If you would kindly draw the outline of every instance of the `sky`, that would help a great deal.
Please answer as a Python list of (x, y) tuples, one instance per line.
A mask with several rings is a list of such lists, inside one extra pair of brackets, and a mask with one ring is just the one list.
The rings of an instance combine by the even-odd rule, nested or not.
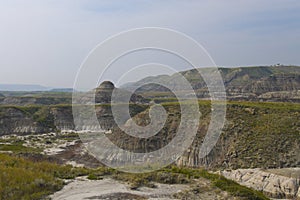
[(80, 66), (89, 53), (95, 46), (109, 37), (123, 31), (135, 28), (146, 27), (162, 27), (177, 30), (193, 38), (205, 48), (218, 66), (239, 66), (270, 65), (278, 63), (296, 65), (300, 65), (300, 0), (294, 0), (188, 0), (184, 1), (178, 0), (78, 0), (0, 0), (0, 84), (38, 84), (53, 87), (72, 87)]

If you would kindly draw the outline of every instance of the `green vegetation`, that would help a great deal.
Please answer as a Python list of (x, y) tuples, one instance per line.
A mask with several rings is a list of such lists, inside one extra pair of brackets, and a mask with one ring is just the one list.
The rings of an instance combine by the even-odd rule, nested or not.
[(91, 180), (99, 180), (103, 179), (104, 176), (112, 175), (118, 172), (111, 168), (101, 167), (100, 167), (101, 168), (94, 169), (90, 169), (90, 172), (87, 178)]
[(27, 147), (23, 145), (24, 143), (24, 141), (16, 138), (14, 137), (9, 138), (11, 139), (0, 139), (0, 151), (6, 151), (14, 153), (39, 153), (42, 151), (38, 148)]
[(300, 104), (298, 103), (277, 102), (257, 102), (239, 101), (231, 101), (227, 102), (227, 105), (240, 107), (250, 107), (256, 109), (254, 108), (267, 109), (273, 109), (274, 111), (278, 110), (279, 111), (300, 111)]
[(63, 179), (67, 179), (74, 178), (80, 175), (86, 175), (88, 170), (81, 168), (74, 168), (70, 166), (59, 166), (59, 165), (47, 162), (33, 162), (20, 158), (3, 154), (0, 154), (0, 199), (13, 200), (17, 200), (21, 199), (28, 200), (40, 199), (62, 188), (64, 184)]
[(300, 140), (299, 133), (300, 121), (299, 123), (300, 113), (300, 104), (290, 103), (264, 103), (242, 102), (228, 102), (227, 113), (226, 118), (228, 122), (224, 129), (224, 133), (221, 139), (225, 139), (228, 141), (236, 141), (229, 143), (227, 155), (232, 155), (229, 165), (230, 164), (231, 168), (252, 168), (259, 167), (263, 168), (288, 167), (292, 167), (297, 165), (297, 152), (299, 148)]
[(180, 168), (173, 166), (154, 172), (142, 174), (133, 174), (120, 172), (110, 168), (102, 167), (95, 169), (79, 168), (75, 168), (69, 165), (65, 166), (58, 165), (54, 163), (50, 163), (45, 161), (33, 162), (17, 156), (8, 155), (4, 154), (0, 154), (0, 199), (13, 200), (17, 200), (21, 199), (28, 200), (45, 198), (45, 197), (54, 192), (61, 189), (64, 185), (63, 179), (73, 179), (79, 176), (88, 176), (88, 179), (93, 180), (99, 180), (108, 176), (113, 178), (130, 184), (131, 189), (136, 189), (143, 186), (146, 187), (155, 187), (155, 182), (167, 184), (181, 184), (192, 183), (194, 180), (202, 177), (211, 181), (212, 186), (228, 192), (232, 195), (238, 197), (245, 197), (250, 200), (266, 200), (268, 199), (261, 193), (242, 186), (233, 181), (228, 180), (221, 176), (210, 173), (203, 169), (196, 169)]
[(79, 140), (80, 138), (78, 134), (78, 133), (71, 132), (73, 133), (63, 134), (58, 134), (55, 139), (59, 139), (64, 140), (71, 142), (72, 141)]
[(38, 124), (45, 128), (53, 128), (53, 129), (55, 128), (54, 123), (54, 119), (53, 115), (50, 114), (50, 109), (47, 107), (42, 107), (42, 108), (38, 110), (38, 111), (34, 113), (33, 118)]
[(21, 144), (0, 144), (0, 151), (6, 151), (16, 153), (20, 153), (27, 152), (25, 153), (34, 152), (39, 152), (39, 150), (35, 148), (27, 147), (26, 147)]
[(137, 189), (140, 187), (149, 187), (151, 188), (156, 187), (154, 183), (173, 184), (184, 184), (189, 183), (192, 181), (185, 174), (175, 173), (173, 173), (163, 169), (163, 170), (152, 172), (151, 173), (135, 174), (127, 173), (117, 172), (111, 175), (114, 179), (126, 182), (130, 184), (131, 189)]

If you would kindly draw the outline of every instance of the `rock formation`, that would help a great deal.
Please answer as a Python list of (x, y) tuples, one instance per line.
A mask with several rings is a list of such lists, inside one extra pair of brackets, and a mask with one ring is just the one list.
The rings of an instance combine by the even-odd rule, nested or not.
[(113, 101), (117, 101), (112, 103), (126, 103), (129, 101), (126, 101), (126, 97), (130, 97), (130, 103), (148, 103), (149, 101), (144, 98), (140, 95), (134, 94), (136, 93), (131, 94), (130, 92), (123, 89), (116, 88), (112, 82), (108, 81), (105, 81), (101, 83), (100, 86), (95, 89), (95, 103), (102, 104), (107, 104), (112, 102), (112, 97), (113, 91), (117, 98)]
[(241, 184), (259, 191), (261, 191), (268, 196), (273, 198), (280, 199), (300, 199), (300, 188), (299, 186), (300, 182), (300, 178), (293, 178), (274, 174), (274, 173), (267, 172), (260, 169), (237, 169), (239, 170), (226, 171), (222, 171), (221, 174), (227, 178), (234, 180)]

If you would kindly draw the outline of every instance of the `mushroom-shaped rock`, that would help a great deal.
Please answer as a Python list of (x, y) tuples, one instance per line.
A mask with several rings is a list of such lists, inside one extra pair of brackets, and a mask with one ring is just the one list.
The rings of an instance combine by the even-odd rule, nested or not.
[(101, 83), (97, 89), (102, 90), (108, 90), (106, 89), (110, 90), (113, 90), (115, 87), (113, 83), (109, 81), (105, 81)]
[(96, 89), (95, 95), (95, 99), (96, 103), (110, 103), (111, 101), (111, 99), (112, 93), (115, 88), (114, 84), (112, 82), (108, 81), (103, 81)]
[(149, 101), (145, 99), (141, 96), (136, 94), (120, 88), (116, 88), (112, 82), (108, 81), (104, 81), (96, 88), (95, 95), (95, 102), (99, 104), (104, 104), (111, 103), (112, 101), (112, 95), (114, 91), (115, 93), (115, 98), (113, 101), (113, 103), (128, 103), (128, 96), (129, 98), (129, 102), (132, 103), (148, 103)]

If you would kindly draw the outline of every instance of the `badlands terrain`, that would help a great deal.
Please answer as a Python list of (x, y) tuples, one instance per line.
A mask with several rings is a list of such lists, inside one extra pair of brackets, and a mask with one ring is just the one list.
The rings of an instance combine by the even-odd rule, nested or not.
[[(116, 171), (105, 166), (91, 155), (80, 138), (84, 132), (75, 128), (72, 112), (72, 93), (57, 91), (39, 92), (0, 92), (0, 199), (251, 199), (300, 199), (300, 106), (299, 102), (300, 78), (300, 67), (290, 66), (263, 67), (220, 69), (228, 96), (225, 125), (214, 149), (204, 158), (199, 158), (201, 144), (210, 123), (212, 109), (206, 86), (200, 76), (193, 70), (181, 72), (191, 83), (197, 94), (201, 116), (196, 137), (192, 144), (176, 162), (160, 170), (144, 174), (133, 174)], [(176, 74), (169, 76), (151, 77), (117, 88), (108, 80), (95, 89), (95, 109), (100, 125), (106, 132), (106, 136), (115, 144), (124, 149), (136, 152), (145, 152), (157, 150), (166, 145), (175, 137), (180, 121), (180, 105), (170, 90), (150, 84), (139, 88), (130, 99), (130, 114), (132, 119), (122, 118), (123, 125), (129, 125), (133, 122), (144, 127), (149, 123), (149, 111), (153, 103), (161, 104), (167, 112), (167, 119), (162, 130), (150, 138), (140, 139), (127, 135), (115, 123), (110, 104), (112, 91), (117, 90), (122, 94), (150, 80), (167, 81), (176, 88)], [(119, 155), (112, 155), (111, 161), (117, 160)], [(92, 127), (85, 127), (87, 132)]]

